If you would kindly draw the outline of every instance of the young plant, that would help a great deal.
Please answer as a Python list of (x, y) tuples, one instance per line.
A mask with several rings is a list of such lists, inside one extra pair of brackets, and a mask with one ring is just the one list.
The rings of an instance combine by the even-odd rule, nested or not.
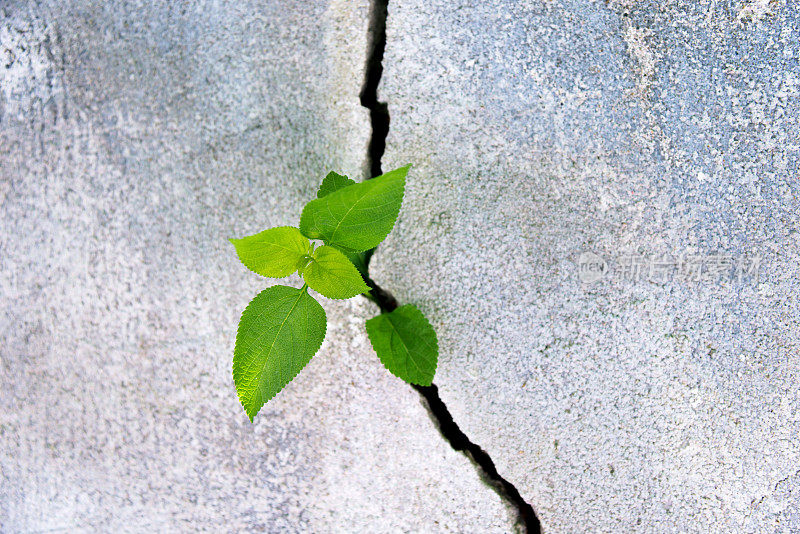
[[(307, 203), (302, 212), (299, 227), (275, 227), (241, 239), (231, 239), (240, 260), (250, 270), (265, 277), (282, 278), (297, 272), (305, 282), (301, 288), (277, 285), (266, 288), (253, 299), (242, 314), (237, 332), (233, 362), (233, 377), (239, 398), (251, 422), (260, 409), (297, 375), (319, 349), (325, 337), (327, 325), (324, 308), (307, 292), (308, 286), (329, 299), (347, 299), (362, 294), (375, 301), (366, 282), (366, 255), (388, 236), (400, 211), (409, 165), (360, 183), (332, 171), (326, 176), (317, 193), (317, 198)], [(435, 331), (419, 309), (412, 305), (405, 305), (366, 321), (366, 331), (378, 358), (391, 373), (410, 383), (426, 386), (431, 384), (437, 366), (438, 348)]]

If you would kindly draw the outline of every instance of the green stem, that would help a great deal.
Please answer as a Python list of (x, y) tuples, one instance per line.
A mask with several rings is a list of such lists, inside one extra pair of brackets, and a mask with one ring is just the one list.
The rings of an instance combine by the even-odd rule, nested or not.
[(365, 296), (367, 299), (380, 306), (378, 300), (372, 295), (371, 291), (368, 291), (361, 294), (361, 295)]

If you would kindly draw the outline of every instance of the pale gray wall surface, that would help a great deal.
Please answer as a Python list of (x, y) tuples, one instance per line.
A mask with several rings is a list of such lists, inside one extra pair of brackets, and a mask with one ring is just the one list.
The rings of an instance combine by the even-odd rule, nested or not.
[[(384, 168), (413, 163), (401, 219), (373, 261), (372, 275), (402, 302), (417, 302), (437, 327), (442, 351), (436, 381), (456, 420), (473, 440), (484, 446), (504, 473), (541, 515), (546, 532), (791, 532), (800, 530), (800, 394), (800, 282), (800, 4), (786, 1), (620, 1), (486, 2), (407, 0), (390, 3), (387, 52), (381, 98), (387, 101), (392, 119)], [(633, 254), (714, 261), (723, 255), (763, 257), (760, 277), (728, 275), (719, 280), (641, 279), (619, 273), (622, 255)], [(611, 270), (599, 282), (583, 283), (577, 266), (584, 251), (601, 255)]]
[(377, 311), (367, 303), (322, 301), (328, 316), (328, 339), (307, 368), (250, 425), (237, 400), (231, 377), (231, 362), (238, 315), (256, 292), (270, 283), (241, 267), (227, 238), (253, 233), (270, 226), (298, 223), (300, 210), (330, 167), (359, 178), (369, 133), (367, 113), (358, 103), (366, 45), (368, 2), (236, 1), (188, 2), (6, 2), (0, 5), (0, 530), (4, 532), (400, 532), (506, 532), (511, 519), (498, 497), (481, 482), (470, 463), (442, 440), (415, 393), (384, 370), (370, 349), (362, 323)]
[[(393, 117), (383, 169), (412, 163), (403, 211), (395, 229), (373, 260), (372, 276), (402, 302), (418, 303), (438, 329), (441, 351), (436, 381), (456, 420), (540, 514), (546, 532), (788, 532), (800, 530), (800, 393), (798, 276), (800, 272), (800, 5), (786, 0), (478, 2), (391, 1), (382, 94)], [(0, 22), (0, 532), (97, 531), (508, 532), (512, 517), (467, 461), (441, 440), (414, 392), (383, 370), (368, 345), (362, 322), (376, 311), (365, 302), (325, 302), (329, 339), (311, 363), (250, 425), (236, 399), (229, 370), (236, 324), (247, 301), (268, 283), (241, 267), (226, 238), (297, 221), (300, 209), (329, 167), (360, 177), (369, 131), (367, 112), (358, 103), (366, 46), (368, 2), (52, 2), (2, 3)], [(759, 277), (690, 280), (621, 276), (619, 263), (630, 254), (712, 259), (722, 255), (763, 257)], [(588, 251), (605, 258), (611, 271), (593, 283), (579, 277), (580, 256)]]

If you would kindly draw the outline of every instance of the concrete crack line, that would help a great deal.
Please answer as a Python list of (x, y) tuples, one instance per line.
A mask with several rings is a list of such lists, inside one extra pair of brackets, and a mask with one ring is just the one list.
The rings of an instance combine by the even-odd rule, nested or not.
[[(478, 445), (471, 441), (455, 422), (449, 410), (439, 395), (437, 385), (426, 386), (411, 385), (420, 395), (432, 421), (443, 437), (453, 449), (465, 455), (471, 462), (484, 482), (517, 512), (516, 526), (524, 533), (537, 534), (541, 532), (541, 525), (532, 506), (523, 499), (519, 491), (513, 484), (498, 473), (494, 462), (488, 453)], [(388, 15), (388, 0), (371, 0), (364, 82), (360, 94), (361, 105), (369, 110), (372, 129), (363, 170), (366, 180), (382, 174), (381, 162), (385, 149), (390, 123), (390, 117), (387, 103), (378, 101), (378, 90), (383, 72), (383, 60), (386, 44), (386, 26)], [(390, 312), (399, 306), (396, 299), (372, 280), (369, 274), (369, 264), (375, 248), (365, 253), (366, 281), (383, 314)]]

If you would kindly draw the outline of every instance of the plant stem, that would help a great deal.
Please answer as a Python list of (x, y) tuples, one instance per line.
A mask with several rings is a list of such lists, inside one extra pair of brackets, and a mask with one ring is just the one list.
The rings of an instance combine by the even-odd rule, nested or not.
[(368, 291), (361, 294), (366, 297), (366, 298), (374, 303), (379, 306), (380, 306), (380, 304), (376, 298), (371, 294), (371, 291)]

